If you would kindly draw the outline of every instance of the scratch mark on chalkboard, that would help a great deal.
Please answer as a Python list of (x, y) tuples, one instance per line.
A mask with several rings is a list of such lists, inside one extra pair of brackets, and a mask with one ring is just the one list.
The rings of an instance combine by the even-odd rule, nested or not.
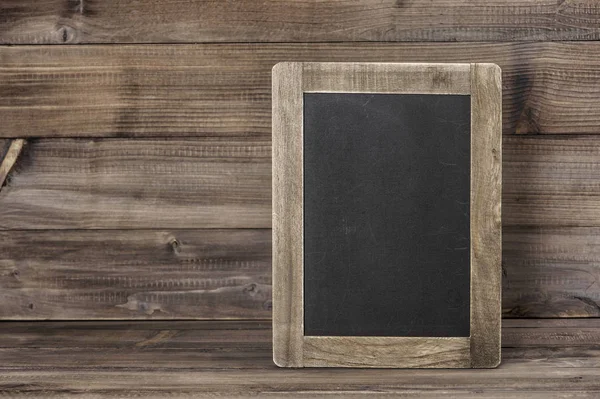
[(366, 183), (362, 182), (358, 184), (353, 187), (349, 190), (348, 189), (347, 194), (349, 194), (357, 190), (363, 186), (364, 186), (364, 184)]
[(447, 124), (449, 124), (455, 127), (460, 128), (466, 127), (468, 125), (465, 123), (456, 121), (438, 116), (434, 116), (434, 120), (435, 119), (440, 122)]
[(377, 244), (378, 242), (377, 238), (376, 238), (372, 228), (371, 222), (372, 221), (368, 220), (368, 225), (370, 233), (370, 235), (374, 243)]
[(317, 251), (313, 252), (309, 252), (304, 255), (322, 254), (321, 258), (317, 261), (316, 260), (315, 265), (317, 265), (323, 263), (327, 255), (327, 252), (323, 251)]
[(387, 324), (388, 327), (392, 325), (392, 323), (395, 319), (395, 315), (392, 315), (388, 321)]
[(454, 163), (448, 163), (438, 160), (438, 164), (439, 163), (446, 166), (455, 166), (458, 164)]
[[(340, 305), (342, 305), (343, 306), (346, 302), (350, 285), (350, 266), (348, 266), (346, 270), (346, 274), (345, 281), (346, 282), (344, 290), (344, 294)], [(337, 321), (342, 312), (338, 311), (337, 311), (334, 317), (333, 321), (334, 325)]]
[(373, 95), (369, 97), (368, 97), (366, 101), (361, 105), (364, 107), (365, 107), (373, 100), (374, 96)]
[(456, 233), (455, 231), (451, 231), (449, 230), (444, 226), (443, 226), (439, 228), (437, 232), (426, 234), (422, 234), (421, 237), (428, 237), (444, 235), (448, 234), (452, 234)]

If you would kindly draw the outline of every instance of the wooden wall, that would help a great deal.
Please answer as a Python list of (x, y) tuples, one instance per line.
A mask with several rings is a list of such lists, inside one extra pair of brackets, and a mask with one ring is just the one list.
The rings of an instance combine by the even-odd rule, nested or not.
[(434, 61), (495, 62), (503, 68), (504, 143), (503, 236), (503, 306), (505, 317), (600, 317), (600, 42), (600, 6), (594, 0), (443, 0), (435, 2), (411, 0), (258, 1), (188, 0), (2, 0), (0, 8), (0, 72), (0, 319), (265, 319), (271, 317), (270, 69), (278, 61)]

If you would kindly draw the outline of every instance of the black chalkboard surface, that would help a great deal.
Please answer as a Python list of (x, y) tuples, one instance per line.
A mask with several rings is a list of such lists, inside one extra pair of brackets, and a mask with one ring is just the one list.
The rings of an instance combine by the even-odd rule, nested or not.
[(304, 215), (304, 335), (312, 336), (468, 337), (470, 332), (470, 137), (471, 99), (468, 95), (335, 93), (304, 93), (303, 131)]

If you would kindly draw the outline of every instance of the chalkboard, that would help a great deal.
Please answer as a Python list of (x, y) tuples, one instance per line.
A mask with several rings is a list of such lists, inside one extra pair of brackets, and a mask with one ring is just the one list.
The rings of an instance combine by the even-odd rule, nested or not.
[(359, 336), (469, 336), (470, 254), (470, 95), (324, 93), (304, 93), (304, 335)]
[(273, 77), (273, 360), (280, 367), (495, 367), (500, 363), (501, 277), (501, 69), (492, 64), (285, 63), (274, 66)]

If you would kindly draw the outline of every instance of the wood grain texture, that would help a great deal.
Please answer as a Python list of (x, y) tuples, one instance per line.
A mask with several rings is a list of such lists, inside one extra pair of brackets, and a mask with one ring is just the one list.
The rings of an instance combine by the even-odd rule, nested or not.
[(335, 63), (303, 63), (303, 92), (336, 92), (340, 93), (351, 92), (401, 93), (408, 94), (416, 93), (423, 94), (467, 94), (471, 93), (470, 64), (430, 63), (349, 63), (337, 62)]
[(479, 0), (466, 2), (455, 0), (438, 1), (433, 8), (429, 3), (390, 0), (338, 1), (323, 2), (315, 1), (299, 2), (291, 0), (260, 2), (249, 0), (226, 2), (215, 0), (196, 2), (189, 0), (146, 0), (133, 2), (80, 0), (46, 0), (42, 2), (33, 0), (4, 0), (0, 6), (1, 23), (0, 44), (25, 44), (177, 42), (236, 42), (347, 41), (426, 41), (595, 40), (599, 38), (600, 11), (596, 2), (589, 0), (550, 1), (546, 0)]
[(593, 227), (510, 227), (505, 230), (503, 240), (503, 310), (505, 317), (600, 317), (600, 269), (598, 265), (600, 261), (600, 229)]
[[(560, 348), (571, 348), (597, 346), (600, 341), (600, 318), (585, 318), (575, 319), (569, 318), (543, 319), (504, 319), (502, 322), (502, 348), (527, 348), (543, 346), (549, 348), (555, 347)], [(591, 363), (599, 359), (590, 359)]]
[(19, 157), (10, 175), (10, 181), (0, 192), (0, 229), (80, 229), (183, 228), (270, 228), (271, 202), (270, 184), (271, 144), (269, 139), (221, 139), (199, 138), (186, 140), (75, 140), (77, 139), (32, 141)]
[(600, 109), (597, 105), (596, 93), (600, 91), (600, 42), (571, 42), (567, 43), (418, 43), (388, 44), (384, 43), (187, 45), (163, 46), (153, 45), (111, 46), (26, 46), (0, 47), (0, 117), (3, 122), (0, 137), (53, 137), (210, 136), (271, 136), (271, 99), (270, 72), (273, 65), (281, 61), (424, 62), (491, 62), (500, 65), (503, 71), (503, 125), (505, 134), (520, 134), (600, 133)]
[(0, 232), (0, 319), (213, 319), (237, 318), (250, 319), (271, 318), (271, 230), (231, 230), (122, 231), (22, 231)]
[(503, 328), (503, 364), (496, 370), (408, 370), (304, 369), (294, 370), (277, 368), (271, 361), (270, 323), (258, 322), (147, 322), (143, 323), (119, 322), (37, 322), (5, 322), (0, 324), (0, 392), (6, 397), (82, 397), (87, 398), (140, 396), (152, 398), (233, 397), (268, 395), (279, 397), (335, 397), (396, 396), (426, 398), (443, 396), (453, 398), (594, 398), (600, 394), (597, 382), (600, 375), (598, 344), (598, 320), (507, 320)]
[[(66, 318), (77, 314), (84, 318), (145, 318), (200, 317), (200, 313), (217, 318), (229, 316), (232, 304), (243, 318), (270, 318), (270, 302), (263, 297), (270, 289), (270, 233), (252, 231), (252, 235), (267, 234), (266, 242), (249, 239), (240, 243), (236, 238), (246, 235), (215, 231), (213, 236), (209, 232), (177, 231), (173, 232), (103, 231), (29, 232), (0, 232), (0, 284), (2, 296), (13, 300), (2, 303), (0, 315), (10, 318)], [(600, 260), (600, 228), (538, 227), (505, 227), (503, 234), (503, 311), (505, 317), (600, 317), (600, 292), (598, 288), (599, 275), (597, 265)], [(208, 314), (191, 305), (201, 297), (193, 293), (196, 285), (205, 283), (214, 288), (213, 294), (220, 298), (234, 298), (235, 292), (216, 290), (216, 284), (239, 284), (240, 301), (223, 299), (202, 303), (211, 308)], [(115, 307), (127, 303), (124, 296), (128, 292), (155, 292), (161, 284), (171, 290), (153, 307), (137, 301), (138, 307)], [(238, 272), (228, 269), (225, 260), (200, 258), (214, 248), (222, 248), (241, 257), (248, 256), (255, 260), (246, 267), (241, 264)], [(240, 276), (242, 281), (231, 281), (223, 276)], [(199, 275), (193, 267), (206, 270)], [(175, 277), (164, 276), (165, 269)], [(121, 303), (114, 291), (121, 292)], [(215, 273), (215, 278), (206, 280), (211, 273)], [(174, 299), (179, 289), (183, 294)], [(181, 243), (181, 234), (185, 237), (185, 244)], [(46, 294), (46, 300), (37, 300)], [(189, 274), (193, 279), (187, 284)], [(203, 266), (196, 266), (203, 259)]]
[[(175, 231), (58, 231), (16, 231), (0, 233), (0, 296), (7, 299), (0, 304), (1, 318), (23, 319), (54, 318), (65, 319), (77, 316), (83, 318), (166, 318), (233, 317), (232, 312), (243, 318), (270, 318), (270, 233), (266, 231), (249, 231), (245, 233), (230, 231)], [(505, 317), (600, 317), (600, 290), (597, 264), (600, 260), (600, 228), (538, 227), (505, 227), (503, 234), (503, 311)], [(150, 307), (142, 299), (157, 291), (163, 292)], [(126, 302), (131, 292), (138, 293), (138, 301)], [(239, 258), (250, 259), (236, 267), (230, 263)], [(220, 285), (234, 284), (230, 290), (219, 290)], [(197, 293), (198, 288), (209, 289), (204, 295)]]
[[(170, 321), (150, 321), (133, 323), (129, 321), (7, 322), (0, 323), (0, 346), (6, 355), (11, 350), (62, 351), (64, 362), (52, 363), (60, 359), (59, 354), (55, 357), (39, 354), (34, 358), (16, 356), (0, 366), (4, 368), (31, 367), (53, 367), (70, 369), (79, 364), (83, 367), (145, 368), (150, 367), (161, 369), (203, 368), (207, 367), (220, 368), (224, 357), (212, 363), (200, 361), (204, 357), (207, 361), (218, 352), (238, 362), (229, 364), (227, 368), (275, 368), (270, 355), (272, 338), (270, 321)], [(502, 336), (503, 351), (510, 353), (509, 360), (527, 363), (527, 359), (518, 359), (518, 353), (527, 353), (521, 349), (556, 350), (560, 346), (564, 351), (596, 347), (600, 333), (600, 319), (509, 319), (503, 321)], [(151, 363), (146, 363), (143, 355), (158, 351), (162, 353)], [(123, 357), (102, 356), (102, 352), (111, 350), (120, 351)], [(591, 358), (584, 363), (589, 366), (599, 360)], [(577, 364), (564, 364), (563, 367), (577, 367)], [(544, 365), (539, 367), (551, 367), (551, 361)], [(63, 355), (70, 352), (74, 353), (72, 357)], [(86, 361), (84, 348), (89, 355)], [(185, 358), (184, 353), (195, 358)], [(414, 373), (407, 370), (399, 373)], [(237, 357), (234, 348), (240, 352)], [(250, 349), (254, 354), (248, 357)]]
[(599, 240), (600, 188), (597, 177), (600, 172), (597, 161), (600, 156), (600, 142), (596, 136), (515, 137), (505, 136), (503, 146), (503, 196), (502, 200), (504, 233), (503, 240), (503, 312), (505, 317), (600, 317), (600, 276), (598, 266), (597, 247)]
[(466, 337), (438, 338), (412, 337), (367, 337), (305, 336), (303, 344), (303, 367), (321, 367), (396, 368), (400, 365), (405, 368), (467, 368), (471, 366), (470, 345), (470, 339)]
[(273, 360), (279, 367), (303, 367), (304, 308), (303, 303), (303, 259), (304, 255), (303, 238), (303, 101), (302, 92), (303, 78), (302, 63), (279, 63), (273, 69), (273, 167), (272, 172), (273, 202), (272, 231), (273, 245), (273, 320), (276, 327), (273, 330)]
[(471, 268), (470, 367), (476, 368), (495, 367), (500, 363), (501, 284), (501, 239), (502, 153), (502, 98), (501, 71), (496, 64), (472, 64), (469, 75), (471, 80), (471, 167), (470, 244)]
[(506, 177), (503, 188), (503, 222), (505, 226), (553, 226), (576, 227), (600, 227), (600, 186), (597, 178), (600, 171), (598, 160), (600, 156), (600, 142), (597, 136), (563, 136), (551, 137), (538, 136), (534, 137), (504, 137), (504, 153), (503, 172)]

